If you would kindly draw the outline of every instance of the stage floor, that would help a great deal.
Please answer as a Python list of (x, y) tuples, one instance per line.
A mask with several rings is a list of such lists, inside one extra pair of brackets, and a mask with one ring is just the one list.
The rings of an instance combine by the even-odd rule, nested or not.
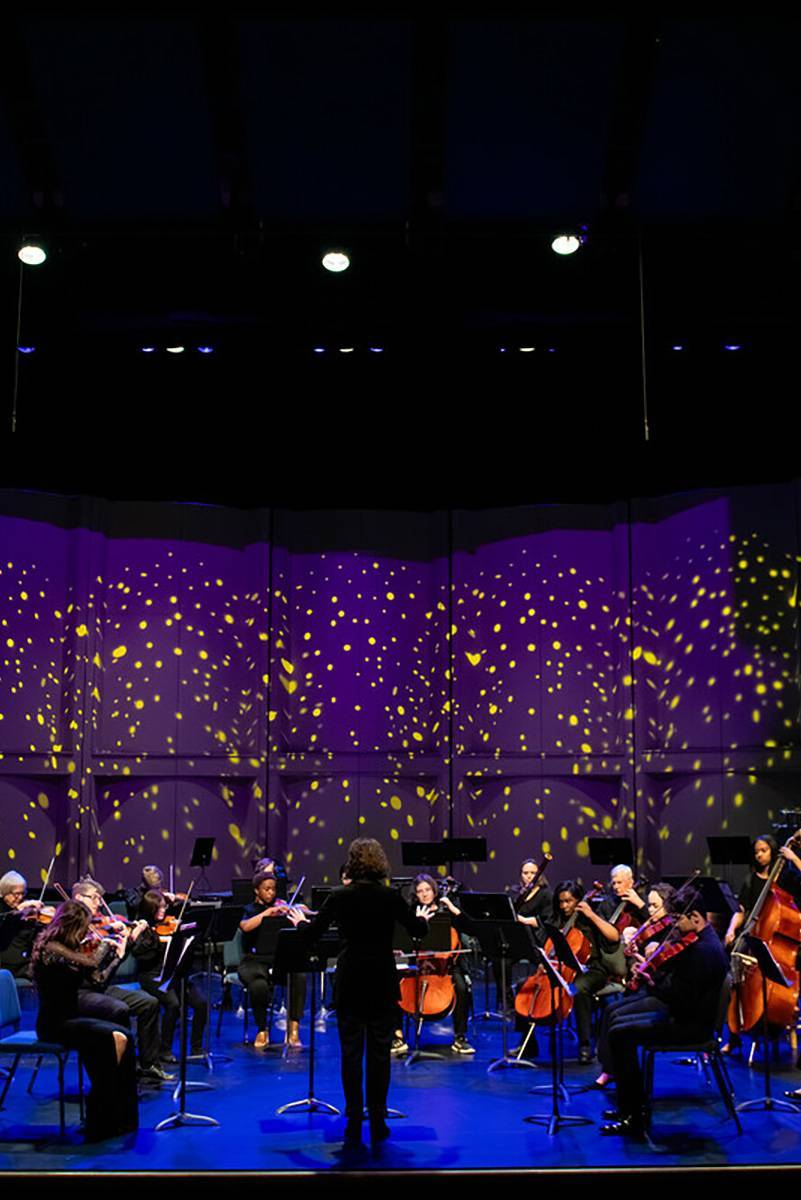
[[(213, 1047), (232, 1061), (216, 1063), (211, 1074), (202, 1066), (191, 1066), (189, 1078), (211, 1081), (213, 1090), (189, 1094), (187, 1109), (217, 1118), (220, 1128), (183, 1128), (157, 1133), (153, 1127), (176, 1108), (169, 1088), (145, 1093), (140, 1106), (141, 1128), (135, 1136), (84, 1147), (77, 1127), (78, 1103), (68, 1104), (69, 1137), (60, 1142), (55, 1069), (42, 1068), (33, 1097), (26, 1093), (30, 1069), (23, 1062), (0, 1117), (0, 1171), (200, 1172), (237, 1171), (320, 1173), (343, 1170), (360, 1172), (650, 1168), (767, 1165), (772, 1167), (801, 1163), (801, 1115), (757, 1112), (742, 1114), (744, 1133), (739, 1137), (716, 1092), (695, 1069), (658, 1055), (654, 1136), (657, 1148), (598, 1135), (602, 1109), (613, 1106), (614, 1092), (592, 1090), (572, 1097), (564, 1112), (589, 1118), (593, 1124), (563, 1129), (555, 1136), (522, 1120), (525, 1116), (550, 1111), (550, 1095), (530, 1093), (533, 1086), (550, 1082), (549, 1060), (541, 1058), (539, 1070), (504, 1070), (488, 1075), (487, 1066), (500, 1051), (500, 1022), (476, 1022), (470, 1036), (478, 1051), (474, 1058), (450, 1057), (447, 1026), (426, 1027), (425, 1040), (442, 1043), (443, 1061), (422, 1061), (409, 1068), (395, 1061), (389, 1103), (407, 1115), (391, 1122), (392, 1137), (378, 1149), (342, 1150), (344, 1118), (320, 1114), (276, 1115), (276, 1107), (307, 1094), (308, 1050), (284, 1059), (278, 1047), (260, 1053), (242, 1044), (242, 1020), (226, 1013), (221, 1039)], [(334, 1019), (317, 1038), (316, 1096), (341, 1107), (338, 1046)], [(734, 1058), (730, 1066), (737, 1102), (763, 1094), (761, 1070)], [(775, 1096), (801, 1084), (785, 1046), (775, 1082)], [(590, 1083), (598, 1070), (567, 1062), (566, 1084), (575, 1086)], [(70, 1064), (68, 1084), (75, 1081), (75, 1066)], [(542, 1034), (541, 1049), (547, 1050), (547, 1035)]]

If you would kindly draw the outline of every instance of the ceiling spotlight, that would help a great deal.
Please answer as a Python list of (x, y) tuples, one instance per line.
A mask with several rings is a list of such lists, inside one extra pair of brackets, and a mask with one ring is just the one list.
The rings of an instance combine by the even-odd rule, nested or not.
[(185, 347), (181, 345), (177, 345), (179, 346), (166, 347), (166, 351), (169, 353), (174, 354), (184, 353)]
[(31, 240), (26, 240), (18, 249), (17, 256), (22, 263), (29, 266), (35, 266), (43, 264), (46, 260), (47, 254), (44, 248), (39, 242)]
[(523, 353), (530, 353), (535, 351), (535, 347), (531, 346), (525, 346), (523, 347), (519, 347), (519, 351)]
[(317, 354), (321, 354), (325, 352), (325, 347), (319, 346), (313, 348), (313, 352)]
[(375, 353), (382, 353), (384, 349), (383, 347), (373, 346), (369, 347), (370, 352)]
[(25, 346), (21, 345), (17, 347), (20, 354), (31, 354), (35, 352), (35, 346)]
[(211, 354), (213, 351), (213, 347), (209, 346), (198, 346), (197, 349), (199, 353), (204, 354)]
[(338, 249), (326, 251), (322, 258), (322, 266), (328, 271), (332, 273), (341, 273), (348, 269), (350, 265), (350, 257), (344, 250)]
[(140, 352), (148, 354), (155, 352), (156, 348), (155, 346), (140, 346)]
[(561, 256), (566, 256), (574, 254), (582, 245), (584, 238), (573, 233), (563, 233), (555, 236), (551, 243), (551, 249), (557, 254)]
[(738, 351), (742, 348), (740, 344), (725, 344), (723, 347), (724, 350), (729, 351)]
[(340, 347), (339, 350), (340, 353), (351, 353), (354, 351), (354, 347)]
[(682, 344), (673, 344), (671, 348), (674, 351), (683, 351), (686, 347)]

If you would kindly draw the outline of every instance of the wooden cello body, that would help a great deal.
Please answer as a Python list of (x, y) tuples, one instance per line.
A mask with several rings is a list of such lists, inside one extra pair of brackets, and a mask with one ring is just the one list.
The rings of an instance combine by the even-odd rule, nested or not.
[[(732, 972), (734, 985), (727, 1020), (732, 1033), (748, 1032), (754, 1028), (764, 1016), (769, 1024), (782, 1027), (794, 1024), (798, 1005), (800, 980), (796, 962), (801, 939), (801, 913), (793, 899), (778, 883), (786, 859), (779, 857), (771, 870), (761, 894), (732, 952)], [(749, 959), (746, 940), (749, 935), (765, 942), (790, 986), (786, 987), (768, 980), (764, 994), (762, 974)], [(787, 842), (788, 846), (799, 838), (800, 830)]]

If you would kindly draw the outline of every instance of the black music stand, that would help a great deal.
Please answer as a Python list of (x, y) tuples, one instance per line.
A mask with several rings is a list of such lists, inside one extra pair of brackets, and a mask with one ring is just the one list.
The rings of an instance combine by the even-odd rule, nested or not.
[[(552, 986), (553, 978), (552, 974), (547, 974), (552, 997), (550, 1039), (552, 1061), (555, 1054), (558, 1061), (557, 1083), (559, 1094), (564, 1101), (568, 1101), (571, 1093), (580, 1094), (588, 1089), (583, 1086), (571, 1089), (564, 1084), (564, 1037), (565, 1021), (557, 1022), (555, 1016), (559, 1003), (559, 998)], [(543, 930), (546, 936), (546, 942), (549, 938), (554, 948), (554, 959), (557, 965), (557, 974), (561, 980), (565, 968), (572, 969), (577, 975), (586, 973), (587, 967), (580, 963), (569, 944), (563, 931), (552, 924), (543, 923)], [(551, 1090), (551, 1085), (536, 1085), (531, 1092), (542, 1092)], [(575, 996), (576, 988), (564, 981), (568, 995)], [(532, 934), (532, 942), (539, 953), (543, 955), (544, 951), (536, 942)], [(525, 1042), (521, 1048), (521, 1054), (525, 1047)], [(555, 1032), (558, 1023), (558, 1034)]]
[(503, 1067), (516, 1067), (536, 1069), (536, 1064), (529, 1060), (509, 1054), (508, 1041), (508, 972), (513, 962), (530, 957), (532, 943), (529, 934), (529, 927), (517, 921), (511, 898), (503, 893), (463, 893), (460, 897), (460, 908), (474, 924), (473, 931), (488, 962), (500, 960), (501, 966), (502, 1010), (502, 1056), (489, 1064), (488, 1074)]
[[(203, 938), (203, 952), (206, 958), (206, 991), (208, 1010), (205, 1040), (205, 1049), (202, 1055), (203, 1062), (209, 1071), (213, 1071), (214, 1061), (225, 1062), (233, 1061), (230, 1055), (212, 1052), (211, 1047), (211, 997), (212, 963), (215, 948), (217, 944), (229, 941), (235, 936), (244, 911), (243, 905), (236, 906), (223, 906), (209, 910), (211, 916), (204, 922), (206, 926)], [(199, 911), (192, 914), (192, 917), (199, 916)]]
[[(572, 1126), (589, 1125), (593, 1123), (589, 1118), (565, 1115), (559, 1112), (559, 1099), (568, 1100), (568, 1094), (561, 1077), (563, 1059), (559, 1051), (561, 1040), (556, 1018), (560, 993), (575, 995), (575, 987), (565, 981), (559, 969), (551, 962), (543, 948), (537, 947), (551, 991), (551, 1023), (550, 1032), (552, 1076), (551, 1084), (538, 1087), (532, 1091), (550, 1091), (552, 1096), (552, 1111), (547, 1114), (536, 1114), (522, 1118), (528, 1123), (546, 1126), (549, 1136), (557, 1133), (562, 1125)], [(564, 955), (565, 965), (572, 965), (567, 960), (572, 958), (577, 968), (581, 968), (563, 936), (551, 926), (549, 932), (552, 939), (554, 933), (559, 934), (560, 945), (555, 947), (560, 958)]]
[(340, 939), (329, 931), (312, 946), (307, 945), (296, 929), (282, 929), (278, 935), (275, 962), (275, 974), (288, 977), (292, 974), (310, 974), (310, 1026), (308, 1092), (304, 1098), (284, 1104), (276, 1110), (276, 1116), (291, 1112), (323, 1112), (329, 1115), (341, 1115), (341, 1111), (333, 1105), (314, 1096), (315, 1034), (315, 1024), (317, 1004), (317, 984), (321, 963), (338, 954), (340, 949)]
[[(801, 1112), (801, 1106), (788, 1100), (776, 1099), (771, 1095), (771, 1057), (768, 1033), (767, 1012), (767, 980), (788, 988), (792, 985), (784, 976), (767, 943), (751, 935), (745, 935), (742, 940), (748, 955), (756, 960), (756, 968), (761, 972), (762, 982), (763, 1012), (760, 1024), (763, 1044), (764, 1074), (765, 1093), (763, 1097), (743, 1102), (737, 1105), (737, 1112), (758, 1110), (763, 1111), (781, 1111), (797, 1113)], [(734, 953), (741, 954), (739, 947)]]
[(629, 837), (588, 837), (589, 862), (594, 866), (607, 866), (611, 867), (619, 864), (633, 866), (635, 862), (632, 841)]
[(434, 916), (428, 923), (426, 934), (420, 939), (412, 939), (406, 930), (400, 925), (396, 924), (392, 948), (402, 951), (415, 964), (408, 968), (415, 980), (415, 1011), (413, 1015), (415, 1035), (413, 1048), (404, 1065), (408, 1067), (421, 1060), (441, 1060), (441, 1054), (433, 1049), (420, 1048), (420, 1034), (423, 1021), (422, 1007), (424, 1003), (427, 984), (420, 970), (421, 963), (431, 954), (451, 952), (450, 919)]
[(195, 841), (189, 866), (200, 868), (200, 874), (196, 879), (196, 883), (199, 893), (201, 883), (205, 884), (206, 889), (209, 890), (209, 882), (204, 870), (211, 864), (213, 851), (216, 839), (212, 837), (208, 838), (198, 837)]
[(186, 1076), (187, 1058), (188, 1018), (186, 999), (186, 982), (191, 966), (197, 930), (197, 925), (193, 922), (182, 925), (172, 937), (167, 950), (165, 964), (158, 982), (159, 990), (165, 992), (178, 986), (180, 999), (180, 1078), (173, 1095), (173, 1100), (179, 1103), (179, 1109), (155, 1126), (155, 1132), (187, 1125), (219, 1126), (219, 1121), (207, 1116), (186, 1112), (186, 1091), (211, 1090), (209, 1083), (187, 1082)]

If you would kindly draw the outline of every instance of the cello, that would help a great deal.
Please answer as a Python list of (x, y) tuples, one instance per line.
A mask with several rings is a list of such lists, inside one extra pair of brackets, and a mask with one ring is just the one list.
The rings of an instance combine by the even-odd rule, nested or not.
[[(801, 913), (791, 896), (779, 884), (779, 878), (786, 861), (784, 857), (778, 856), (732, 950), (732, 966), (733, 988), (727, 1019), (731, 1032), (737, 1034), (750, 1031), (764, 1017), (767, 1023), (782, 1027), (794, 1024), (799, 998), (799, 973), (796, 962), (801, 939)], [(791, 983), (788, 987), (767, 980), (764, 997), (762, 975), (749, 954), (746, 940), (750, 935), (766, 943), (786, 979)], [(801, 840), (800, 829), (784, 844), (790, 849)]]
[[(544, 966), (539, 966), (536, 971), (523, 982), (515, 995), (515, 1011), (521, 1016), (535, 1023), (549, 1020), (552, 1015), (552, 1000), (550, 983)], [(581, 965), (585, 964), (592, 952), (592, 945), (584, 934), (576, 925), (578, 911), (574, 910), (563, 927), (562, 932), (570, 948)], [(558, 1005), (555, 1011), (556, 1020), (565, 1020), (572, 1009), (573, 998), (565, 992), (560, 992)], [(591, 891), (582, 898), (588, 903), (604, 890), (604, 883), (595, 880)], [(573, 968), (564, 968), (561, 973), (566, 982), (572, 982), (576, 973)], [(553, 957), (554, 949), (552, 942), (549, 938), (544, 948), (549, 957)]]

